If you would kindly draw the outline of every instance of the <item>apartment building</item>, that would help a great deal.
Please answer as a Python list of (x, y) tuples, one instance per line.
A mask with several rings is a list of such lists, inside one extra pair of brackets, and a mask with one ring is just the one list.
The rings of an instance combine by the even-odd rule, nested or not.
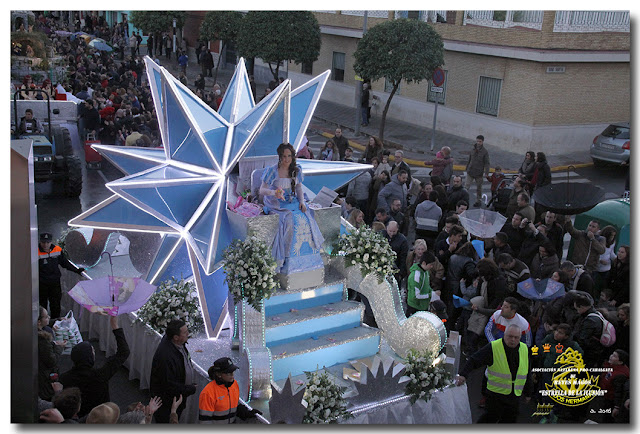
[[(440, 102), (437, 129), (472, 139), (478, 134), (483, 134), (489, 144), (507, 147), (516, 151), (536, 150), (549, 153), (588, 152), (592, 140), (609, 122), (630, 121), (631, 102), (630, 27), (629, 12), (567, 11), (366, 11), (366, 23), (368, 28), (390, 19), (405, 18), (427, 21), (438, 31), (444, 40), (446, 80), (441, 94), (431, 92), (431, 82), (403, 83), (391, 104), (388, 116), (416, 124), (432, 126), (436, 96)], [(356, 74), (353, 69), (354, 53), (363, 33), (365, 11), (315, 11), (316, 16), (321, 26), (322, 42), (320, 57), (312, 64), (288, 64), (288, 75), (295, 86), (328, 69), (333, 72), (321, 98), (355, 107)], [(373, 92), (386, 102), (390, 89), (384, 79), (373, 83)], [(378, 107), (373, 116), (381, 115), (382, 107)]]

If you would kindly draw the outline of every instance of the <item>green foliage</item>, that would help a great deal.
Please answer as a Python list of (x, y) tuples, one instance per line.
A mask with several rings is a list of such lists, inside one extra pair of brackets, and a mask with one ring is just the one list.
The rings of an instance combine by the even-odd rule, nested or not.
[(444, 64), (444, 47), (441, 37), (429, 23), (411, 19), (388, 20), (371, 28), (358, 43), (357, 49), (354, 54), (355, 59), (354, 70), (361, 77), (375, 81), (382, 78), (387, 78), (392, 85), (392, 90), (383, 110), (378, 137), (384, 142), (384, 130), (387, 113), (392, 99), (396, 92), (402, 80), (418, 83), (431, 78), (435, 68)]
[(220, 40), (225, 42), (237, 40), (239, 30), (243, 19), (243, 14), (237, 11), (209, 11), (206, 14), (200, 28), (200, 38), (204, 40)]
[(137, 28), (141, 30), (145, 33), (163, 32), (171, 30), (173, 26), (173, 19), (176, 18), (176, 27), (182, 27), (186, 17), (186, 11), (149, 11), (139, 10), (137, 11), (132, 11), (130, 18), (130, 22)]
[(249, 11), (242, 22), (237, 42), (240, 55), (249, 58), (257, 57), (270, 64), (275, 64), (274, 78), (277, 79), (277, 72), (282, 61), (294, 61), (295, 63), (310, 62), (317, 60), (320, 52), (321, 41), (320, 28), (315, 16), (309, 11)]
[(385, 77), (395, 86), (403, 80), (418, 83), (423, 80), (430, 79), (435, 68), (444, 64), (444, 47), (441, 37), (430, 24), (417, 20), (399, 19), (385, 22), (371, 28), (358, 43), (357, 49), (354, 54), (355, 59), (354, 70), (360, 76), (374, 81)]

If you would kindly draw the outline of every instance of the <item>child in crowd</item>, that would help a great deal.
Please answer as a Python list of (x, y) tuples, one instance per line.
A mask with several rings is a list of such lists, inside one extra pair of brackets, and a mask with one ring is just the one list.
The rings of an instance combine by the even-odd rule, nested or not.
[(486, 176), (486, 178), (491, 184), (491, 193), (492, 195), (490, 203), (496, 198), (497, 189), (501, 181), (505, 179), (505, 175), (502, 172), (502, 166), (496, 165), (494, 172), (490, 175)]

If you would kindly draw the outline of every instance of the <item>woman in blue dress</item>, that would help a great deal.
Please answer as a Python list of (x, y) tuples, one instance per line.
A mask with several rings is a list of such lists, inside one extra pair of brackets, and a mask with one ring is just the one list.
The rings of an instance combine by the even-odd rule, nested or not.
[[(312, 213), (306, 206), (302, 189), (303, 175), (301, 167), (296, 164), (295, 151), (292, 145), (288, 143), (283, 143), (278, 146), (277, 150), (279, 161), (276, 165), (268, 167), (263, 173), (260, 191), (265, 205), (265, 213), (270, 214), (275, 213), (279, 214), (279, 229), (273, 242), (272, 253), (278, 264), (278, 269), (281, 268), (286, 258), (307, 253), (318, 253), (324, 240)], [(302, 248), (305, 242), (309, 243), (307, 249)]]

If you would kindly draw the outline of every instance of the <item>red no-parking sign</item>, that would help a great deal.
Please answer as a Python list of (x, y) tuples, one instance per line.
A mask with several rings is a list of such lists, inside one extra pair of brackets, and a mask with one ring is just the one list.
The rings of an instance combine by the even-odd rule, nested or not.
[(445, 80), (445, 73), (443, 69), (439, 67), (435, 69), (433, 73), (432, 80), (434, 86), (439, 87), (443, 85)]

